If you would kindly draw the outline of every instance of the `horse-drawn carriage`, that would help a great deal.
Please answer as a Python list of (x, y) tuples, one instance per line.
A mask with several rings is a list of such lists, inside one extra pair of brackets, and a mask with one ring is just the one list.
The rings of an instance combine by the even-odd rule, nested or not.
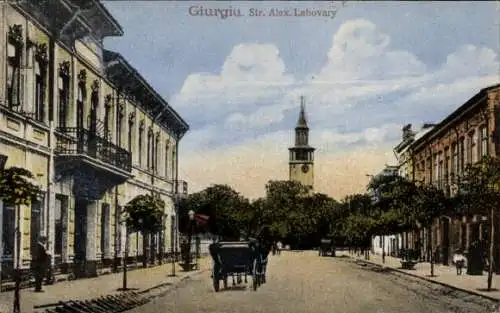
[(235, 284), (234, 277), (236, 276), (238, 284), (242, 283), (242, 277), (247, 283), (247, 277), (249, 274), (252, 278), (252, 286), (254, 291), (263, 283), (265, 283), (265, 276), (267, 264), (267, 256), (269, 251), (256, 241), (249, 241), (220, 242), (211, 244), (209, 248), (211, 256), (214, 262), (212, 274), (214, 288), (217, 293), (220, 288), (220, 280), (223, 280), (224, 288), (228, 288), (228, 278), (233, 277), (233, 285)]
[(335, 256), (335, 248), (333, 240), (329, 239), (321, 239), (319, 250), (319, 256), (325, 256), (329, 255), (331, 256)]

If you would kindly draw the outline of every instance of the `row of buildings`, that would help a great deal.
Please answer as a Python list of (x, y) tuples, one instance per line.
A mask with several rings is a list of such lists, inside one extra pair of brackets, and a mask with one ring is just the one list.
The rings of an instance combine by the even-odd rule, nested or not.
[[(387, 168), (386, 173), (399, 175), (411, 180), (427, 184), (432, 184), (443, 191), (448, 196), (454, 196), (459, 190), (458, 181), (467, 165), (476, 163), (484, 156), (499, 156), (500, 150), (500, 84), (484, 88), (439, 123), (435, 124), (426, 124), (418, 131), (414, 131), (411, 125), (405, 125), (402, 130), (402, 141), (393, 149), (398, 161), (397, 166)], [(431, 228), (432, 236), (428, 236), (426, 229), (412, 233), (388, 236), (384, 238), (376, 237), (373, 242), (376, 252), (381, 252), (382, 240), (387, 254), (398, 254), (398, 250), (402, 248), (416, 249), (418, 244), (422, 250), (422, 254), (425, 259), (429, 257), (426, 247), (433, 246), (435, 259), (440, 263), (449, 264), (455, 249), (467, 250), (473, 242), (485, 242), (489, 241), (487, 217), (475, 212), (468, 212), (459, 217), (442, 216), (435, 221)], [(495, 259), (500, 261), (500, 233), (495, 234)], [(499, 221), (498, 216), (494, 222), (498, 230)]]
[(4, 205), (1, 214), (2, 278), (9, 278), (15, 265), (26, 271), (30, 268), (31, 250), (40, 235), (48, 237), (48, 253), (52, 254), (55, 271), (73, 274), (78, 277), (94, 276), (121, 263), (125, 252), (126, 229), (121, 219), (123, 206), (135, 196), (154, 192), (160, 194), (166, 204), (164, 226), (160, 233), (145, 241), (140, 234), (130, 234), (128, 252), (132, 262), (142, 256), (143, 241), (147, 246), (148, 254), (157, 260), (163, 258), (176, 246), (177, 222), (175, 204), (176, 197), (187, 193), (187, 184), (178, 178), (179, 142), (190, 127), (179, 115), (148, 83), (128, 61), (117, 52), (106, 50), (103, 45), (104, 38), (124, 35), (122, 28), (99, 0), (54, 0), (50, 1), (1, 1), (0, 6), (0, 112), (0, 157), (6, 160), (6, 167), (22, 167), (32, 172), (42, 191), (37, 200), (29, 206), (15, 207)]

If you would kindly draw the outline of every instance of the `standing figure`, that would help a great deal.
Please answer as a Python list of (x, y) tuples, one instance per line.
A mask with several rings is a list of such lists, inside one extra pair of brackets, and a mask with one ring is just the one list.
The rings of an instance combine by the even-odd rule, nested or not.
[(453, 254), (453, 263), (455, 264), (457, 272), (457, 275), (461, 275), (462, 274), (462, 270), (465, 264), (465, 262), (466, 260), (464, 255), (460, 249), (458, 249), (455, 252), (454, 256)]
[(282, 249), (282, 245), (281, 241), (278, 241), (276, 245), (276, 251), (279, 256)]
[(47, 238), (44, 236), (40, 236), (38, 241), (33, 250), (32, 260), (33, 268), (33, 272), (35, 279), (35, 292), (42, 292), (42, 282), (45, 277), (45, 273), (47, 266), (48, 255), (47, 254), (45, 245), (46, 245)]

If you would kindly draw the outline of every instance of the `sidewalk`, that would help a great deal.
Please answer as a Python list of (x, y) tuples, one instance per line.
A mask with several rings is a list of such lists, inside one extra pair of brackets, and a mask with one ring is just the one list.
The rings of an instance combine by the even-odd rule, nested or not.
[[(21, 290), (21, 312), (34, 312), (34, 306), (55, 303), (60, 301), (93, 299), (100, 296), (121, 293), (117, 289), (122, 287), (123, 273), (114, 273), (93, 278), (60, 282), (53, 285), (43, 286), (45, 292), (41, 293), (34, 293), (33, 288)], [(199, 260), (199, 271), (183, 272), (178, 264), (176, 264), (176, 277), (170, 277), (172, 270), (172, 264), (170, 263), (148, 268), (137, 269), (127, 273), (127, 287), (134, 291), (140, 292), (177, 283), (182, 280), (212, 268), (212, 261), (210, 257), (204, 257)], [(12, 312), (14, 293), (13, 291), (0, 293), (0, 313)]]
[(364, 256), (358, 257), (345, 251), (339, 251), (338, 256), (343, 255), (359, 260), (386, 267), (402, 273), (423, 279), (449, 287), (487, 298), (496, 301), (500, 301), (500, 290), (495, 290), (495, 288), (500, 289), (500, 276), (493, 275), (492, 288), (494, 291), (486, 292), (487, 284), (487, 275), (486, 271), (482, 276), (473, 276), (465, 274), (466, 270), (464, 268), (462, 276), (457, 276), (455, 267), (435, 264), (434, 267), (434, 277), (430, 277), (430, 263), (425, 262), (419, 263), (415, 266), (416, 270), (405, 270), (401, 269), (401, 264), (400, 259), (388, 256), (385, 257), (385, 265), (382, 261), (382, 256), (378, 255), (370, 254), (370, 260), (365, 260)]

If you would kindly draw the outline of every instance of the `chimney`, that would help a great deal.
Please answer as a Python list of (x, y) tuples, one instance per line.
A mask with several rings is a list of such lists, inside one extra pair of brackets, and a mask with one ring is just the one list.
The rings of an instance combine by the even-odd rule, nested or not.
[(436, 124), (434, 123), (424, 123), (422, 127), (422, 130), (424, 130), (428, 128), (434, 127)]
[(412, 124), (408, 124), (404, 126), (403, 125), (402, 132), (402, 140), (404, 141), (409, 139), (413, 137), (414, 136), (414, 132), (412, 130)]

